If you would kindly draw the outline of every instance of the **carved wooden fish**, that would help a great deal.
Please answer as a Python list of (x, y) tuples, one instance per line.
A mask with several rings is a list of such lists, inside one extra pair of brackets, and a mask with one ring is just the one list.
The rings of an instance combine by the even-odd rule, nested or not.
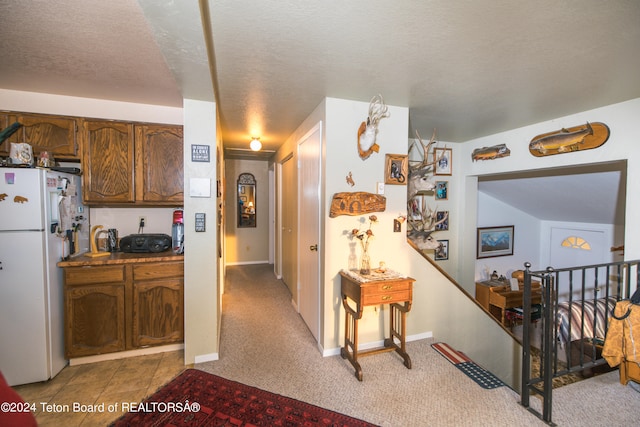
[(559, 153), (571, 151), (571, 147), (578, 144), (582, 144), (587, 136), (593, 135), (593, 129), (590, 123), (588, 121), (585, 128), (574, 132), (570, 132), (564, 128), (559, 132), (536, 139), (532, 141), (529, 146), (530, 150), (535, 150), (545, 155), (549, 150), (557, 150)]

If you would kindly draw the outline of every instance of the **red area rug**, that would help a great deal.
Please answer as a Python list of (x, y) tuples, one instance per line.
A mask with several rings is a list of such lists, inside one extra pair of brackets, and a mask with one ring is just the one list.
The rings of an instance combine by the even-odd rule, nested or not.
[(194, 369), (188, 369), (111, 425), (114, 426), (284, 426), (373, 426), (373, 424), (293, 399), (275, 394)]

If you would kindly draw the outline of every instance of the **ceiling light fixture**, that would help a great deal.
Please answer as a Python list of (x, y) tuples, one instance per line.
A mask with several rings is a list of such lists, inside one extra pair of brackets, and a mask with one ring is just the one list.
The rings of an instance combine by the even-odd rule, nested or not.
[(255, 137), (251, 140), (250, 145), (251, 150), (256, 151), (260, 151), (261, 147), (262, 149), (262, 144), (259, 139), (258, 137)]

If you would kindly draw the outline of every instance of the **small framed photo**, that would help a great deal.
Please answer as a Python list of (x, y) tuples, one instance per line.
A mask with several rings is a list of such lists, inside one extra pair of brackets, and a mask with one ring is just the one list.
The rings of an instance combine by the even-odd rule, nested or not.
[(434, 160), (435, 166), (434, 175), (452, 175), (452, 149), (446, 148), (434, 148)]
[(435, 199), (440, 200), (447, 200), (448, 198), (448, 181), (436, 181), (435, 184)]
[(502, 256), (508, 256), (513, 255), (514, 241), (514, 226), (501, 226), (499, 227), (481, 227), (477, 229), (477, 259)]
[(440, 245), (434, 252), (434, 260), (448, 260), (449, 246), (449, 240), (438, 240), (436, 241), (440, 243)]
[(408, 218), (412, 220), (421, 221), (422, 219), (422, 210), (425, 205), (424, 195), (418, 195), (408, 200)]
[(406, 155), (386, 154), (385, 161), (385, 184), (396, 185), (406, 185), (406, 181), (408, 173), (408, 156)]
[(442, 231), (447, 230), (449, 229), (448, 225), (449, 213), (448, 211), (437, 211), (436, 214), (436, 223), (435, 230)]

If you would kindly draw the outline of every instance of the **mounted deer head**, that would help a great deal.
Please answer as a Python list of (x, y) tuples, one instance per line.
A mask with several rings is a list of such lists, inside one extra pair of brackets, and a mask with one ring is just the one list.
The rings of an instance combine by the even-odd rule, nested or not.
[(439, 159), (435, 159), (431, 162), (428, 160), (433, 158), (433, 150), (436, 143), (436, 130), (434, 129), (431, 139), (426, 145), (416, 129), (415, 133), (420, 145), (420, 149), (416, 147), (417, 142), (414, 140), (409, 150), (410, 156), (412, 150), (417, 149), (423, 159), (418, 161), (410, 161), (408, 188), (408, 198), (410, 199), (419, 193), (431, 191), (435, 190), (435, 182), (430, 178), (433, 176), (434, 166)]
[(443, 216), (440, 220), (437, 220), (437, 210), (431, 210), (424, 202), (424, 198), (422, 205), (418, 206), (416, 199), (408, 200), (408, 209), (409, 213), (408, 220), (408, 238), (421, 250), (434, 250), (440, 247), (441, 243), (434, 239), (432, 235), (438, 225), (444, 223), (448, 218), (448, 213)]
[[(438, 220), (436, 210), (432, 210), (427, 204), (425, 193), (435, 190), (435, 184), (432, 180), (436, 163), (441, 159), (434, 157), (436, 138), (436, 132), (435, 128), (428, 143), (424, 143), (417, 130), (415, 131), (416, 137), (409, 150), (410, 163), (408, 185), (408, 215), (407, 238), (414, 243), (420, 251), (439, 250), (442, 244), (435, 239), (432, 234), (436, 231), (437, 226), (448, 220), (448, 213)], [(413, 153), (413, 161), (411, 159)]]
[(363, 160), (367, 159), (371, 154), (373, 152), (379, 152), (379, 146), (376, 142), (376, 138), (378, 130), (378, 124), (381, 119), (389, 116), (388, 108), (384, 103), (384, 101), (381, 95), (377, 95), (372, 98), (369, 107), (367, 122), (362, 122), (358, 130), (358, 153)]

